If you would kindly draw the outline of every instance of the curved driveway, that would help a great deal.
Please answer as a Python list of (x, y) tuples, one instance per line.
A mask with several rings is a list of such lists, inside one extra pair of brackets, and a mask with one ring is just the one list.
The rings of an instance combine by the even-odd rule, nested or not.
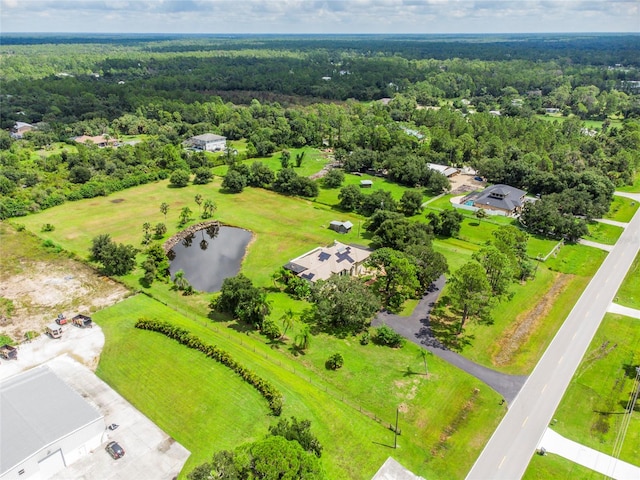
[(436, 302), (445, 283), (445, 279), (442, 275), (435, 283), (435, 290), (426, 294), (420, 301), (410, 316), (406, 317), (392, 314), (385, 311), (378, 314), (372, 322), (373, 327), (385, 324), (410, 341), (428, 350), (439, 357), (481, 380), (502, 395), (507, 402), (513, 401), (526, 380), (527, 376), (517, 376), (501, 373), (480, 365), (446, 348), (431, 335), (428, 320), (431, 304)]
[[(521, 478), (563, 395), (603, 318), (640, 248), (640, 210), (633, 218), (579, 299), (520, 392), (468, 475), (467, 480), (504, 479), (512, 480)], [(619, 194), (639, 201), (640, 194)]]

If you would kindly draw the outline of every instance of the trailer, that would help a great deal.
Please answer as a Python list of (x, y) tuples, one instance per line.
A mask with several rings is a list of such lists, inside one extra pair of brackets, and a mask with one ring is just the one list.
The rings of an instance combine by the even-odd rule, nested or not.
[(17, 360), (17, 354), (18, 352), (17, 347), (14, 347), (8, 344), (6, 344), (1, 347), (0, 348), (0, 357), (1, 357), (6, 360)]
[(52, 338), (56, 339), (61, 338), (63, 330), (61, 325), (56, 323), (52, 323), (46, 326), (46, 333)]
[(92, 321), (91, 317), (85, 315), (79, 314), (72, 318), (72, 323), (76, 326), (82, 328), (91, 328), (92, 326)]

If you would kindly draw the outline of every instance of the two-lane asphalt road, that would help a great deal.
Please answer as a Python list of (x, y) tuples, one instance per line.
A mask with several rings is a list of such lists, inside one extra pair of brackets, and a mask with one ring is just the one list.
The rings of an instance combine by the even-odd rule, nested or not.
[(635, 257), (640, 249), (640, 211), (638, 211), (583, 293), (525, 384), (468, 475), (467, 480), (513, 480), (521, 478), (570, 381)]

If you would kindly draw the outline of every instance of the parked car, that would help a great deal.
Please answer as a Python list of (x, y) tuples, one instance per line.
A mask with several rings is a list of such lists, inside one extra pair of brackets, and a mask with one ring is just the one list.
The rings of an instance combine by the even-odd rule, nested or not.
[(8, 344), (5, 344), (0, 347), (0, 357), (1, 357), (6, 360), (17, 360), (17, 356), (18, 352), (17, 348)]
[(58, 314), (58, 315), (55, 321), (59, 325), (63, 325), (67, 323), (68, 321), (66, 317), (62, 314)]
[(124, 456), (125, 452), (123, 448), (116, 442), (112, 441), (107, 444), (107, 445), (105, 449), (111, 456), (114, 459), (118, 459)]
[(62, 334), (62, 326), (56, 323), (52, 323), (46, 326), (46, 333), (52, 338), (56, 339), (61, 338)]

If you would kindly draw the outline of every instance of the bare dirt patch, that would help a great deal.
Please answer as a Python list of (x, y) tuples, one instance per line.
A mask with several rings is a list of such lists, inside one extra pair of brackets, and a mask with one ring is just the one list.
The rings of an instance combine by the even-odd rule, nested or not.
[(0, 297), (11, 302), (14, 311), (0, 319), (0, 334), (8, 336), (17, 341), (24, 340), (26, 332), (42, 332), (47, 324), (53, 322), (59, 313), (72, 316), (78, 313), (88, 314), (115, 303), (127, 296), (129, 292), (125, 287), (106, 277), (98, 275), (94, 269), (61, 253), (52, 252), (43, 247), (37, 238), (25, 232), (17, 232), (6, 225), (2, 225), (0, 236), (3, 260), (0, 266)]
[(450, 183), (451, 187), (450, 193), (458, 195), (482, 189), (486, 187), (486, 183), (481, 181), (475, 180), (474, 176), (468, 175), (459, 174), (449, 178)]
[(492, 357), (493, 364), (497, 366), (503, 366), (511, 364), (517, 352), (527, 341), (531, 335), (537, 328), (542, 318), (546, 316), (558, 297), (566, 287), (573, 276), (564, 274), (557, 274), (557, 277), (552, 286), (545, 296), (541, 298), (535, 306), (530, 310), (519, 315), (511, 327), (503, 333), (502, 337), (497, 342), (497, 351)]

